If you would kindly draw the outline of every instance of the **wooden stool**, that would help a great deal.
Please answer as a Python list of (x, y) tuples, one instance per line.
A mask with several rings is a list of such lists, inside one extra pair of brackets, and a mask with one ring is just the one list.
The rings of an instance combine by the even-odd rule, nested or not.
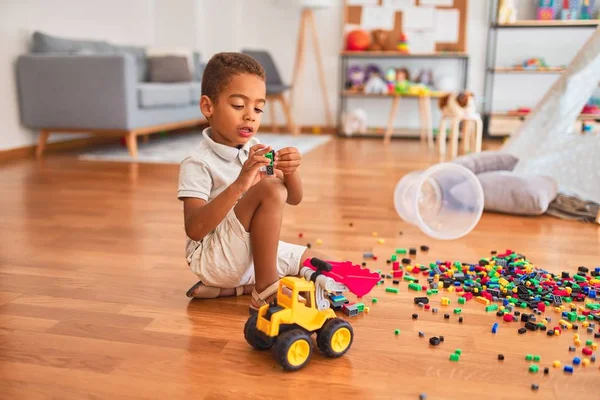
[(462, 121), (463, 125), (463, 130), (464, 152), (466, 153), (471, 150), (472, 134), (470, 126), (474, 124), (475, 126), (475, 133), (474, 142), (475, 152), (479, 153), (482, 149), (483, 123), (480, 115), (478, 114), (459, 117), (451, 116), (442, 116), (440, 121), (439, 134), (439, 148), (440, 156), (446, 156), (446, 142), (447, 136), (446, 131), (447, 123), (451, 122), (451, 135), (450, 139), (451, 143), (451, 150), (452, 158), (457, 158), (458, 152), (459, 126)]
[(393, 125), (401, 97), (418, 97), (420, 124), (420, 138), (422, 143), (427, 141), (429, 148), (434, 148), (433, 132), (431, 118), (432, 111), (431, 110), (431, 98), (428, 94), (420, 95), (403, 95), (399, 94), (393, 96), (393, 101), (391, 106), (386, 129), (384, 136), (384, 144), (389, 144), (393, 133)]

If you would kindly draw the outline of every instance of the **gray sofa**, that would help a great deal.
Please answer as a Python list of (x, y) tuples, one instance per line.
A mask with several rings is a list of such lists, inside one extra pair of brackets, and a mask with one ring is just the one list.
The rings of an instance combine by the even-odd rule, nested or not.
[(21, 122), (27, 127), (41, 131), (36, 154), (41, 157), (50, 133), (61, 132), (89, 132), (101, 135), (125, 136), (129, 152), (133, 157), (137, 157), (137, 136), (174, 129), (199, 125), (206, 122), (200, 112), (198, 105), (201, 93), (200, 83), (203, 67), (198, 53), (194, 53), (194, 69), (191, 82), (173, 83), (157, 83), (147, 82), (148, 61), (144, 47), (120, 46), (101, 41), (91, 41), (64, 39), (36, 32), (32, 36), (30, 52), (17, 59), (17, 79)]

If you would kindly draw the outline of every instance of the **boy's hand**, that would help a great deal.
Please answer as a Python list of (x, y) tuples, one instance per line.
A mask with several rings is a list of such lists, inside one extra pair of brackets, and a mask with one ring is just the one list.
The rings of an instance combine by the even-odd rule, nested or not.
[(285, 176), (294, 173), (297, 169), (300, 164), (301, 160), (301, 156), (297, 149), (292, 147), (287, 147), (280, 150), (275, 153), (275, 168), (281, 170)]
[(240, 173), (235, 182), (244, 193), (256, 182), (256, 178), (258, 177), (260, 168), (261, 168), (270, 164), (271, 160), (264, 155), (270, 151), (271, 151), (271, 146), (264, 147), (264, 144), (258, 144), (250, 147), (248, 158), (243, 165)]

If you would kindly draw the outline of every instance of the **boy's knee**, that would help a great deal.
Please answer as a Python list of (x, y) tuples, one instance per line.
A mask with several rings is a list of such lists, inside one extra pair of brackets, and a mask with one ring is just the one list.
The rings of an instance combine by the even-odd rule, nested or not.
[(274, 178), (265, 178), (258, 183), (261, 185), (260, 189), (261, 197), (266, 200), (278, 203), (285, 203), (287, 199), (287, 189), (284, 184), (280, 179)]

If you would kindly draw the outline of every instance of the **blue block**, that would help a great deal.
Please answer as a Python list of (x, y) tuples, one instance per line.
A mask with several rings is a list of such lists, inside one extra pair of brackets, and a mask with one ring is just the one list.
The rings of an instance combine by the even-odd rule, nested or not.
[(593, 299), (596, 299), (597, 295), (597, 291), (595, 290), (589, 290), (589, 292), (588, 296)]
[(503, 306), (505, 306), (505, 307), (509, 305), (511, 303), (506, 299), (504, 299), (503, 302)]
[(596, 273), (600, 273), (600, 267), (596, 267), (595, 270)]
[(589, 294), (589, 292), (590, 288), (587, 286), (583, 288), (583, 293), (587, 295)]
[(495, 334), (497, 333), (498, 327), (499, 326), (498, 323), (494, 323), (493, 327), (492, 328), (492, 333)]
[(564, 311), (563, 311), (561, 315), (561, 316), (563, 319), (568, 318), (568, 312)]
[(538, 302), (542, 299), (541, 298), (538, 294), (538, 296), (535, 296), (534, 300)]
[(572, 375), (573, 371), (573, 367), (568, 365), (567, 365), (565, 366), (564, 367), (564, 372), (567, 373), (571, 373)]
[(573, 360), (573, 364), (576, 365), (580, 365), (581, 361), (582, 360), (578, 357), (575, 357)]
[(454, 281), (454, 286), (458, 287), (461, 286), (461, 282), (456, 281), (455, 283)]

